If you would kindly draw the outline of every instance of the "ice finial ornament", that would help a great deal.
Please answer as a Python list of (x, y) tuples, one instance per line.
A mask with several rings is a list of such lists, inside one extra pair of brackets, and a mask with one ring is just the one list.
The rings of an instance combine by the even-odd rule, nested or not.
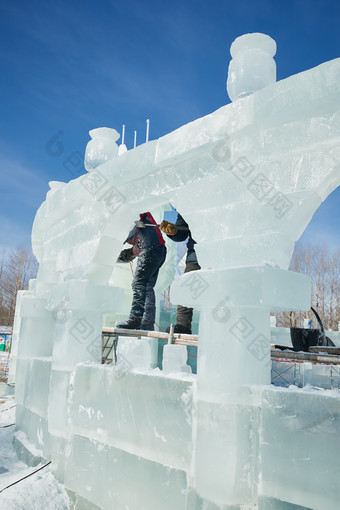
[(87, 144), (85, 153), (84, 166), (88, 172), (95, 169), (98, 166), (112, 159), (118, 155), (118, 146), (115, 142), (120, 136), (116, 130), (111, 128), (102, 127), (89, 131), (92, 140)]
[(232, 102), (253, 93), (271, 84), (276, 82), (276, 64), (273, 57), (276, 53), (276, 43), (270, 36), (260, 33), (252, 33), (243, 35), (235, 39), (232, 44), (230, 50), (232, 58), (229, 64), (227, 83), (227, 92)]

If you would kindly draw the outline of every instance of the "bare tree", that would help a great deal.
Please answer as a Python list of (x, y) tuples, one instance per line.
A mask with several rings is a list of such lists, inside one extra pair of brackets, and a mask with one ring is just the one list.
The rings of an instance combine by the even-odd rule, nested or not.
[(3, 325), (12, 326), (14, 318), (16, 299), (18, 290), (27, 289), (30, 278), (35, 278), (37, 272), (38, 264), (32, 252), (26, 248), (18, 247), (10, 252), (7, 258), (3, 257), (0, 266), (0, 298), (1, 302), (0, 313), (0, 324)]
[[(340, 249), (331, 253), (326, 245), (302, 245), (297, 243), (291, 260), (290, 269), (294, 271), (309, 275), (312, 282), (312, 294), (311, 299), (312, 305), (318, 312), (324, 325), (325, 329), (330, 329), (337, 330), (340, 317), (339, 303), (340, 283)], [(305, 318), (313, 319), (314, 315), (310, 310), (306, 312), (285, 312), (277, 315), (277, 325), (284, 327), (301, 327)]]
[(340, 320), (339, 293), (340, 295), (340, 250), (333, 253), (330, 263), (330, 292), (329, 303), (328, 324), (328, 328), (334, 330), (338, 329), (338, 327)]

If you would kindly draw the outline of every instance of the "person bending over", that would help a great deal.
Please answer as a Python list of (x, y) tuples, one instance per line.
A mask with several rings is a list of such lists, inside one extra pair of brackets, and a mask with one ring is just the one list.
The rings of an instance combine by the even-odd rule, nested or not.
[(150, 212), (141, 213), (139, 223), (142, 222), (146, 227), (134, 226), (124, 243), (132, 245), (131, 247), (122, 251), (118, 257), (117, 262), (129, 262), (138, 256), (138, 260), (132, 283), (133, 297), (129, 318), (126, 321), (115, 324), (117, 328), (130, 329), (154, 330), (155, 314), (156, 309), (154, 287), (156, 283), (160, 267), (163, 265), (166, 257), (166, 247), (162, 234)]

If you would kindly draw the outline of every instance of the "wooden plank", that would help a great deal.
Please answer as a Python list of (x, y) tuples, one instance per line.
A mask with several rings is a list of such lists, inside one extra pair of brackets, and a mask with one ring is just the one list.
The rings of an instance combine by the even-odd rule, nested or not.
[(107, 327), (102, 329), (102, 333), (104, 334), (108, 334), (122, 336), (128, 336), (139, 337), (143, 336), (146, 337), (159, 338), (168, 339), (168, 333), (152, 331), (140, 330), (130, 330), (114, 328)]
[(322, 352), (327, 353), (331, 355), (340, 355), (340, 347), (326, 346), (312, 346), (310, 347), (309, 348), (309, 352), (318, 353), (318, 352)]
[(305, 352), (284, 351), (275, 349), (271, 349), (271, 358), (276, 358), (285, 360), (290, 361), (294, 361), (309, 362), (320, 363), (333, 364), (340, 365), (340, 356), (335, 355), (321, 354)]
[[(106, 335), (108, 334), (122, 336), (130, 336), (141, 337), (158, 338), (168, 340), (169, 334), (165, 332), (150, 331), (142, 330), (130, 330), (114, 328), (108, 327), (102, 328), (102, 334)], [(198, 344), (198, 335), (194, 335), (174, 333), (175, 343), (182, 345), (187, 345), (189, 346)], [(187, 344), (183, 343), (183, 342), (187, 341)], [(181, 343), (175, 341), (177, 340)]]
[[(288, 346), (286, 350), (275, 349), (275, 345), (271, 343), (271, 358), (276, 358), (291, 361), (310, 362), (332, 364), (340, 364), (340, 348), (330, 347), (315, 347), (309, 349), (314, 351), (312, 352), (297, 352), (290, 350)], [(116, 335), (120, 337), (128, 336), (139, 337), (145, 337), (168, 340), (169, 334), (165, 332), (161, 332), (140, 330), (128, 330), (109, 327), (105, 327), (101, 332), (105, 335)], [(174, 343), (177, 345), (181, 345), (198, 347), (198, 335), (179, 334), (175, 333), (174, 336)]]

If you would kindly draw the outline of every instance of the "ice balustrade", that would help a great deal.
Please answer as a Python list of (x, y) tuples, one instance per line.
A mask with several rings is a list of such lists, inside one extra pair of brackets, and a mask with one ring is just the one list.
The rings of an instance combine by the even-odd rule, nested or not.
[[(339, 185), (340, 58), (273, 84), (273, 41), (254, 34), (253, 41), (267, 66), (262, 83), (257, 79), (257, 92), (244, 78), (239, 82), (232, 80), (234, 89), (240, 85), (242, 98), (159, 139), (142, 145), (119, 156), (117, 146), (107, 155), (109, 132), (94, 134), (88, 156), (88, 173), (68, 183), (51, 183), (46, 199), (37, 212), (32, 231), (32, 246), (40, 266), (31, 294), (23, 296), (17, 374), (20, 404), (17, 415), (17, 426), (38, 446), (41, 441), (45, 456), (51, 456), (58, 476), (69, 486), (94, 503), (100, 492), (92, 488), (92, 495), (84, 493), (88, 472), (77, 469), (90, 461), (96, 462), (104, 479), (113, 480), (123, 469), (126, 477), (136, 475), (141, 496), (147, 493), (140, 471), (155, 475), (159, 483), (174, 484), (168, 495), (155, 496), (155, 509), (159, 497), (170, 498), (165, 508), (189, 508), (189, 500), (213, 501), (218, 505), (241, 505), (255, 502), (259, 491), (258, 479), (263, 470), (259, 460), (261, 415), (264, 403), (260, 388), (270, 383), (270, 311), (307, 310), (310, 306), (310, 283), (308, 277), (287, 271), (294, 245), (320, 204)], [(142, 211), (161, 211), (170, 201), (189, 222), (202, 271), (181, 276), (172, 286), (172, 302), (200, 309), (198, 377), (187, 374), (167, 375), (174, 405), (183, 397), (182, 380), (195, 389), (195, 419), (186, 433), (192, 436), (191, 466), (185, 453), (181, 459), (177, 447), (171, 447), (174, 430), (169, 431), (159, 420), (156, 409), (142, 420), (141, 431), (133, 421), (137, 418), (122, 408), (102, 418), (102, 409), (96, 410), (101, 425), (78, 420), (82, 405), (91, 420), (97, 391), (86, 408), (79, 377), (91, 375), (92, 361), (108, 380), (99, 387), (91, 377), (93, 387), (104, 393), (103, 410), (114, 395), (138, 410), (137, 381), (132, 374), (126, 374), (120, 386), (112, 371), (114, 367), (99, 368), (103, 314), (122, 311), (130, 298), (125, 277), (114, 278), (115, 262), (130, 226)], [(248, 51), (253, 36), (247, 35), (246, 40), (237, 42), (232, 72), (250, 60), (247, 55), (238, 60), (237, 55)], [(164, 391), (159, 382), (150, 385), (150, 398), (161, 401)], [(41, 364), (44, 383), (34, 379), (33, 364)], [(41, 384), (44, 395), (33, 401), (35, 384)], [(126, 494), (121, 500), (134, 508), (142, 508)], [(171, 281), (174, 273), (165, 267), (163, 285)], [(152, 376), (143, 373), (139, 386), (142, 391)], [(178, 497), (188, 487), (194, 487), (195, 496)], [(183, 411), (190, 421), (193, 413), (191, 405)], [(178, 366), (182, 366), (183, 349), (178, 349)], [(274, 498), (279, 491), (274, 488), (265, 495)], [(115, 427), (116, 435), (110, 436), (108, 423)], [(325, 500), (331, 509), (332, 496), (326, 495)], [(128, 428), (121, 437), (119, 423)], [(148, 429), (157, 422), (153, 435)], [(40, 432), (48, 430), (48, 441)], [(169, 423), (176, 423), (176, 411)], [(110, 450), (103, 451), (104, 444), (110, 445)], [(119, 474), (122, 485), (127, 480)]]

